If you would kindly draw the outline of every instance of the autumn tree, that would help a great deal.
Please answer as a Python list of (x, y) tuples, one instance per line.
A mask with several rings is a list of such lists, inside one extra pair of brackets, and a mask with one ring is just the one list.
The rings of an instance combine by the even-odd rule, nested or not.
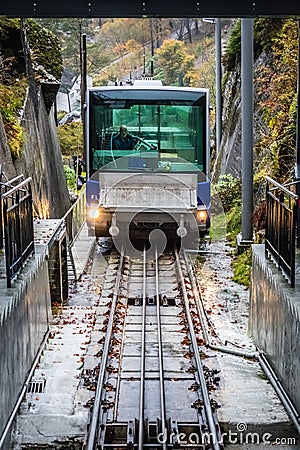
[(266, 148), (270, 149), (267, 155), (273, 168), (273, 176), (275, 176), (283, 181), (293, 177), (293, 169), (295, 161), (296, 115), (297, 68), (298, 47), (297, 30), (297, 22), (292, 19), (281, 21), (281, 29), (276, 35), (272, 36), (270, 45), (271, 55), (267, 64), (259, 66), (256, 70), (256, 89), (259, 102), (268, 131), (263, 137), (260, 142), (261, 152)]
[(195, 56), (188, 53), (186, 46), (183, 42), (175, 39), (167, 39), (158, 50), (157, 48), (154, 58), (156, 67), (155, 76), (163, 81), (167, 85), (175, 85), (188, 86), (190, 83), (190, 79), (195, 70), (194, 67)]

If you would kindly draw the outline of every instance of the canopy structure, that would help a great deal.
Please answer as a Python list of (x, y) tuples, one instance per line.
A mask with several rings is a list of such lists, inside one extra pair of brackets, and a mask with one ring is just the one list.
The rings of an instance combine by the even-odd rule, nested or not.
[(164, 0), (131, 0), (127, 1), (121, 0), (116, 0), (108, 2), (101, 0), (26, 0), (11, 0), (8, 2), (1, 2), (0, 9), (0, 15), (8, 17), (144, 17), (214, 17), (233, 18), (237, 17), (241, 18), (268, 17), (300, 17), (300, 4), (298, 0), (289, 0), (274, 2), (274, 0), (202, 0), (188, 0), (184, 1)]

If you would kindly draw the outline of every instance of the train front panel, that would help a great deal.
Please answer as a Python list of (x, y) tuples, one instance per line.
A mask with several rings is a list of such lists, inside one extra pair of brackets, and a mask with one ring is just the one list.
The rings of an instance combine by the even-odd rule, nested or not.
[(210, 189), (209, 174), (209, 100), (208, 91), (203, 89), (166, 87), (156, 84), (140, 83), (135, 86), (126, 86), (94, 88), (88, 91), (87, 122), (87, 152), (86, 159), (88, 167), (87, 196), (87, 219), (90, 233), (99, 236), (117, 236), (120, 230), (127, 227), (132, 235), (144, 239), (155, 228), (161, 229), (170, 238), (183, 237), (196, 227), (200, 236), (204, 236), (209, 230)]

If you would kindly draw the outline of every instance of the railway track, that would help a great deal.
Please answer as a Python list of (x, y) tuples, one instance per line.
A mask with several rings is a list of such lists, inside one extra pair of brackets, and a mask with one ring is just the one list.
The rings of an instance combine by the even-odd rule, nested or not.
[(187, 261), (174, 251), (147, 261), (147, 252), (143, 251), (140, 260), (131, 261), (123, 255), (113, 256), (108, 270), (110, 274), (109, 281), (112, 291), (103, 287), (102, 300), (107, 300), (102, 327), (102, 336), (99, 340), (99, 366), (85, 374), (88, 383), (93, 379), (96, 386), (95, 396), (91, 406), (90, 420), (83, 446), (84, 450), (134, 448), (140, 450), (148, 448), (155, 449), (185, 448), (222, 449), (221, 434), (216, 413), (217, 404), (211, 399), (209, 391), (214, 384), (218, 382), (217, 374), (205, 366), (205, 341), (200, 324), (194, 292), (194, 286), (189, 274)]

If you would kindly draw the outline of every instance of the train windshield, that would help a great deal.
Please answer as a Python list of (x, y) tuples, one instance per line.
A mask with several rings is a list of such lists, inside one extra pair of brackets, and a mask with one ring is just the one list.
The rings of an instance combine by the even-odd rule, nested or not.
[(189, 170), (187, 165), (181, 162), (186, 161), (207, 174), (208, 142), (208, 96), (206, 90), (165, 88), (166, 89), (136, 89), (127, 87), (125, 88), (100, 88), (89, 91), (88, 104), (88, 134), (87, 138), (90, 175), (102, 168), (112, 170), (153, 170), (158, 171), (167, 170), (174, 171)]

